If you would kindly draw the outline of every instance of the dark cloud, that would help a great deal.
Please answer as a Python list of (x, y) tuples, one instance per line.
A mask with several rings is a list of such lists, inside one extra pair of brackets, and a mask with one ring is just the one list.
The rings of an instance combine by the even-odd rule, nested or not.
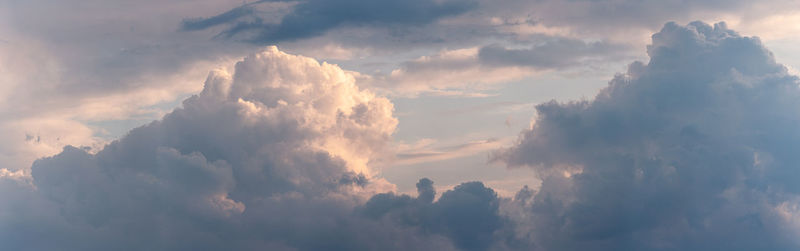
[(382, 219), (397, 224), (419, 227), (425, 232), (447, 236), (453, 240), (456, 246), (464, 250), (486, 250), (498, 240), (494, 234), (506, 226), (505, 218), (499, 215), (500, 200), (492, 189), (485, 187), (481, 182), (469, 182), (460, 184), (453, 189), (444, 193), (438, 201), (432, 203), (434, 192), (431, 180), (421, 179), (417, 185), (419, 197), (413, 198), (407, 195), (380, 194), (373, 197), (361, 208), (361, 213), (373, 219)]
[(261, 1), (241, 6), (213, 17), (183, 20), (182, 30), (199, 30), (222, 24), (231, 24), (219, 35), (227, 37), (236, 37), (249, 42), (260, 44), (270, 44), (286, 40), (295, 40), (319, 36), (331, 29), (343, 26), (369, 26), (373, 25), (390, 26), (419, 26), (429, 24), (443, 17), (456, 15), (464, 13), (477, 7), (477, 2), (457, 0), (436, 1), (428, 0), (398, 1), (376, 1), (354, 0), (339, 1), (309, 0), (296, 3), (291, 12), (282, 17), (279, 23), (267, 23), (252, 6), (269, 1)]
[(758, 38), (741, 36), (721, 23), (711, 26), (697, 21), (684, 27), (670, 22), (654, 35), (648, 50), (651, 60), (646, 64), (637, 62), (630, 65), (627, 73), (616, 76), (592, 101), (550, 102), (537, 106), (538, 116), (532, 129), (523, 133), (517, 145), (499, 153), (498, 157), (512, 166), (531, 166), (545, 177), (539, 191), (523, 190), (516, 201), (523, 210), (515, 211), (520, 222), (528, 222), (518, 230), (534, 245), (545, 250), (796, 250), (799, 244), (794, 237), (799, 229), (797, 223), (800, 172), (796, 167), (800, 159), (795, 151), (800, 145), (800, 91), (798, 78), (789, 74), (762, 45)]

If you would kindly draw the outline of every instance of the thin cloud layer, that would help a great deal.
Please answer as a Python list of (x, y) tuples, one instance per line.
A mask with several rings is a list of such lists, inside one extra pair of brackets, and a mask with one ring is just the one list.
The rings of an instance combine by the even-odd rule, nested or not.
[(481, 91), (496, 89), (497, 85), (521, 79), (539, 73), (557, 70), (565, 71), (592, 64), (599, 65), (605, 63), (620, 62), (624, 59), (630, 59), (629, 46), (605, 41), (587, 42), (582, 40), (559, 37), (543, 37), (527, 47), (513, 48), (497, 44), (456, 50), (445, 50), (433, 55), (420, 57), (403, 63), (399, 68), (393, 70), (388, 74), (362, 75), (362, 82), (369, 83), (372, 87), (384, 90), (398, 96), (414, 96), (422, 93), (443, 96), (447, 95), (481, 97), (488, 95)]
[(519, 222), (518, 233), (529, 237), (530, 244), (543, 250), (797, 250), (800, 246), (795, 237), (799, 232), (797, 217), (800, 194), (797, 150), (800, 146), (800, 81), (774, 60), (772, 53), (763, 47), (758, 38), (741, 36), (721, 23), (711, 26), (697, 21), (686, 26), (669, 23), (653, 36), (648, 51), (651, 60), (646, 64), (638, 62), (631, 64), (627, 73), (616, 76), (592, 101), (550, 102), (537, 106), (538, 116), (532, 129), (524, 132), (516, 145), (495, 156), (513, 167), (528, 166), (537, 169), (544, 178), (539, 191), (523, 190), (507, 210)]
[(513, 49), (500, 46), (487, 46), (480, 49), (479, 54), (480, 61), (485, 64), (500, 66), (525, 66), (540, 69), (550, 69), (576, 67), (585, 64), (593, 59), (599, 61), (610, 61), (614, 58), (623, 59), (628, 49), (627, 46), (602, 41), (594, 42), (586, 42), (574, 39), (554, 39), (528, 48), (518, 49)]

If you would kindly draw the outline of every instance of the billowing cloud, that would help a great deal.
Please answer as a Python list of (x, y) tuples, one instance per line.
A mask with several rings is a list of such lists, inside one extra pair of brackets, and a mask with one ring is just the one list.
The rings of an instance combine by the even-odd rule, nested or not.
[(800, 193), (797, 149), (800, 145), (800, 81), (774, 60), (772, 53), (765, 49), (758, 38), (741, 36), (721, 23), (710, 26), (698, 21), (685, 26), (669, 23), (652, 37), (652, 44), (648, 47), (649, 63), (632, 63), (626, 73), (618, 75), (592, 101), (550, 102), (537, 106), (538, 115), (532, 128), (524, 132), (516, 145), (498, 153), (497, 157), (512, 166), (529, 166), (539, 171), (544, 180), (538, 191), (524, 189), (507, 212), (517, 223), (518, 234), (528, 236), (529, 243), (543, 250), (796, 250), (799, 246), (797, 217)]
[[(95, 155), (70, 146), (58, 155), (34, 162), (30, 183), (34, 188), (30, 201), (40, 201), (60, 212), (54, 215), (63, 217), (52, 225), (34, 226), (30, 229), (17, 229), (8, 217), (3, 218), (3, 232), (30, 235), (37, 231), (51, 231), (55, 235), (63, 235), (59, 226), (85, 234), (84, 243), (66, 244), (68, 248), (106, 248), (121, 241), (133, 249), (169, 248), (181, 242), (203, 241), (202, 235), (215, 235), (211, 232), (188, 231), (193, 228), (208, 229), (199, 224), (229, 228), (238, 223), (279, 220), (265, 211), (278, 210), (271, 205), (318, 199), (317, 203), (340, 209), (360, 197), (358, 191), (392, 189), (382, 180), (367, 180), (369, 173), (365, 165), (387, 142), (397, 123), (392, 116), (392, 104), (386, 99), (358, 89), (350, 76), (334, 65), (318, 63), (312, 59), (285, 54), (272, 47), (239, 62), (233, 75), (218, 70), (209, 75), (203, 92), (184, 101), (182, 106), (160, 120), (133, 130), (125, 137), (108, 145)], [(2, 241), (34, 249), (47, 247), (26, 243), (25, 239)], [(3, 207), (4, 216), (19, 217), (11, 208)], [(127, 231), (142, 232), (129, 239), (121, 239)], [(206, 239), (210, 247), (223, 244), (219, 239)], [(21, 188), (3, 191), (8, 194), (26, 192)], [(40, 245), (65, 245), (54, 240)], [(108, 236), (108, 243), (97, 242)]]
[(432, 180), (423, 179), (418, 183), (418, 198), (393, 194), (394, 186), (372, 174), (369, 163), (382, 155), (397, 124), (390, 101), (357, 87), (352, 76), (337, 66), (281, 52), (274, 46), (238, 61), (232, 73), (221, 70), (210, 73), (202, 92), (185, 100), (182, 107), (149, 124), (132, 130), (124, 137), (107, 145), (96, 154), (68, 145), (57, 155), (37, 160), (29, 172), (0, 169), (0, 249), (13, 250), (218, 250), (222, 249), (243, 250), (484, 250), (504, 239), (494, 237), (505, 225), (505, 217), (499, 214), (500, 199), (493, 190), (478, 182), (465, 183), (445, 193), (436, 201)]
[(289, 12), (282, 17), (278, 23), (268, 23), (256, 10), (257, 5), (268, 1), (260, 1), (235, 8), (213, 17), (188, 19), (183, 22), (182, 29), (187, 30), (200, 30), (219, 25), (230, 24), (220, 35), (227, 37), (242, 37), (243, 40), (260, 44), (271, 44), (286, 40), (293, 40), (313, 37), (321, 35), (331, 29), (343, 26), (363, 26), (368, 25), (395, 26), (417, 26), (431, 23), (443, 17), (461, 14), (476, 7), (478, 2), (457, 0), (436, 1), (426, 0), (402, 1), (372, 1), (356, 0), (340, 1), (309, 0), (296, 3)]

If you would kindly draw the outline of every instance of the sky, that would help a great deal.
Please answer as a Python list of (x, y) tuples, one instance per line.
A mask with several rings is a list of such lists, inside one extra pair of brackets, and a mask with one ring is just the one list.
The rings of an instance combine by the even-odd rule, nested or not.
[(796, 250), (800, 249), (800, 153), (800, 11), (800, 3), (788, 0), (747, 1), (533, 0), (298, 0), (34, 1), (0, 0), (0, 167), (0, 250)]

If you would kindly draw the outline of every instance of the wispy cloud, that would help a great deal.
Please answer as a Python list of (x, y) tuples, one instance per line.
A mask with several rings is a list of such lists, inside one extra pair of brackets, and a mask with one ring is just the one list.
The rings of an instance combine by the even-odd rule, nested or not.
[(481, 152), (486, 152), (497, 149), (508, 143), (508, 140), (492, 139), (480, 140), (472, 141), (450, 145), (442, 145), (430, 139), (422, 140), (413, 145), (401, 145), (395, 160), (390, 163), (394, 166), (399, 166), (440, 161), (474, 155)]

